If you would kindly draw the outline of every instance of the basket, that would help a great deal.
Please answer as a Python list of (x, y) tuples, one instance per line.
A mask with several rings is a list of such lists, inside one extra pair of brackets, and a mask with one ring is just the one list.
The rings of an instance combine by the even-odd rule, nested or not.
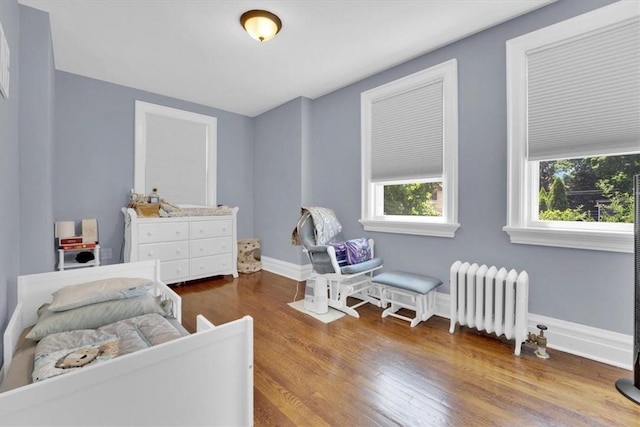
[(147, 203), (145, 204), (137, 204), (135, 208), (137, 214), (142, 217), (158, 217), (159, 213), (160, 203)]

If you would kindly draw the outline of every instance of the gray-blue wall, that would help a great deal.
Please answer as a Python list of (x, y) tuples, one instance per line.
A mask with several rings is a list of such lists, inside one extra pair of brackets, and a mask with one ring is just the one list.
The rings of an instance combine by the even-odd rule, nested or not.
[[(18, 58), (20, 57), (20, 11), (16, 0), (0, 0), (0, 21), (8, 41), (11, 56), (10, 97), (6, 99), (0, 95), (0, 326), (0, 330), (3, 334), (8, 321), (8, 315), (15, 305), (16, 289), (16, 278), (20, 271), (20, 191), (19, 168), (19, 126), (20, 66)], [(0, 341), (0, 351), (4, 347)]]
[(53, 212), (55, 221), (66, 220), (79, 221), (84, 218), (97, 218), (99, 226), (99, 238), (102, 248), (112, 248), (113, 258), (104, 263), (115, 263), (120, 261), (124, 222), (120, 209), (128, 203), (128, 191), (134, 186), (134, 122), (135, 100), (139, 100), (217, 117), (217, 138), (218, 170), (217, 199), (218, 203), (239, 207), (238, 220), (238, 238), (252, 237), (254, 212), (253, 203), (253, 119), (248, 117), (64, 72), (57, 71), (56, 76), (54, 175), (53, 184)]
[(633, 256), (628, 254), (511, 244), (508, 236), (502, 229), (506, 222), (507, 141), (506, 78), (505, 42), (510, 39), (612, 2), (564, 0), (433, 52), (313, 101), (312, 131), (313, 183), (313, 204), (334, 208), (344, 227), (346, 236), (356, 237), (364, 234), (362, 226), (356, 221), (360, 218), (360, 93), (369, 89), (453, 58), (457, 58), (459, 79), (459, 220), (461, 226), (454, 239), (382, 233), (367, 233), (376, 239), (376, 252), (384, 258), (386, 270), (402, 270), (434, 275), (447, 281), (451, 264), (457, 259), (524, 270), (530, 274), (530, 312), (537, 314), (628, 334), (632, 334), (633, 284)]
[(20, 176), (20, 244), (21, 274), (39, 273), (54, 270), (55, 260), (51, 253), (54, 243), (52, 201), (52, 190), (53, 174), (52, 155), (54, 150), (53, 135), (54, 111), (54, 67), (50, 23), (48, 13), (27, 7), (20, 7), (21, 32), (20, 45), (20, 72), (23, 84), (20, 90), (19, 113), (19, 130), (20, 152), (19, 160)]
[(309, 152), (309, 122), (310, 100), (305, 98), (297, 98), (255, 118), (255, 151), (254, 155), (255, 179), (255, 216), (254, 220), (256, 236), (262, 240), (261, 250), (263, 255), (283, 261), (299, 264), (303, 262), (302, 254), (298, 248), (291, 245), (291, 234), (299, 214), (301, 206), (309, 200), (310, 185), (308, 163), (305, 157)]

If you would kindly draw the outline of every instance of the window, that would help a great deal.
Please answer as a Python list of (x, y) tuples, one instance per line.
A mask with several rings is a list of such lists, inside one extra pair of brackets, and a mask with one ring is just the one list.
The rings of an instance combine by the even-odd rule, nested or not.
[(632, 181), (634, 173), (640, 172), (640, 36), (640, 11), (632, 2), (620, 2), (516, 38), (507, 42), (508, 136), (508, 207), (507, 224), (504, 228), (514, 243), (518, 243), (625, 252), (633, 252), (632, 207)]
[(453, 237), (459, 225), (457, 221), (457, 63), (455, 59), (362, 93), (361, 97), (362, 119), (362, 217), (360, 221), (366, 230), (399, 233)]

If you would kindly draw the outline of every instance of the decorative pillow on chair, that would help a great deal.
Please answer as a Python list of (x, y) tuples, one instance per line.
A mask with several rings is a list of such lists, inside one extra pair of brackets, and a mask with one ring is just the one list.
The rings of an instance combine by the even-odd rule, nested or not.
[(334, 247), (336, 255), (336, 258), (340, 267), (342, 267), (348, 264), (347, 255), (347, 248), (345, 242), (336, 242), (332, 243), (328, 243), (328, 245)]
[(371, 248), (367, 238), (357, 238), (355, 239), (347, 240), (345, 244), (347, 251), (347, 258), (348, 264), (356, 264), (372, 259)]

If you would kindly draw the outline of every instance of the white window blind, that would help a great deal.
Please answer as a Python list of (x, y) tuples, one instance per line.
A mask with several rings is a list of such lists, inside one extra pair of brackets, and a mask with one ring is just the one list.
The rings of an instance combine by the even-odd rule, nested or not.
[(545, 160), (603, 155), (622, 154), (640, 150), (640, 28), (637, 19), (586, 34), (563, 43), (544, 47), (527, 54), (527, 138), (528, 160)]
[(443, 175), (443, 129), (444, 125), (443, 106), (443, 80), (437, 80), (425, 85), (414, 88), (402, 93), (377, 100), (372, 103), (371, 116), (371, 181), (387, 181), (411, 179), (421, 179), (439, 177)]

